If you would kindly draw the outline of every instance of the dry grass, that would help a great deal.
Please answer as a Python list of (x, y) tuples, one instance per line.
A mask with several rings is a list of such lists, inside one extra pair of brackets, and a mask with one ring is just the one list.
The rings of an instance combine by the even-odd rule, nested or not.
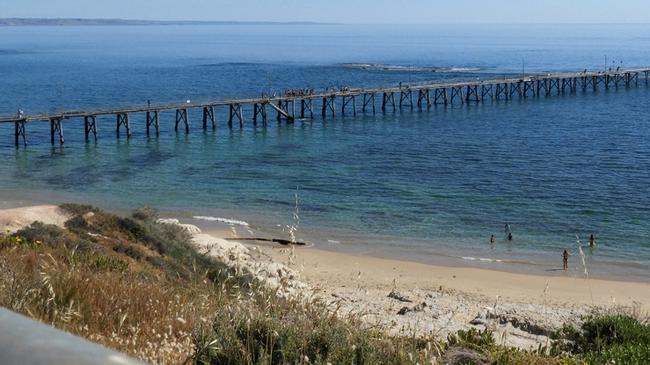
[(282, 299), (273, 292), (260, 288), (246, 276), (236, 276), (222, 264), (199, 254), (191, 246), (189, 234), (177, 227), (155, 223), (155, 213), (141, 210), (128, 218), (120, 218), (89, 207), (73, 205), (64, 207), (75, 215), (66, 225), (67, 230), (36, 223), (12, 236), (0, 235), (0, 305), (152, 363), (174, 364), (448, 364), (468, 356), (484, 363), (505, 364), (572, 364), (568, 359), (552, 358), (545, 355), (505, 349), (486, 340), (491, 334), (459, 333), (450, 346), (434, 338), (388, 336), (381, 328), (370, 328), (355, 316), (341, 318), (317, 300), (301, 301)]
[(214, 283), (207, 280), (184, 281), (182, 285), (152, 265), (113, 253), (108, 245), (100, 244), (93, 248), (91, 253), (64, 246), (52, 247), (45, 244), (32, 242), (26, 243), (19, 237), (4, 240), (0, 258), (0, 305), (118, 350), (128, 353), (147, 361), (161, 363), (181, 363), (193, 354), (192, 331), (201, 321), (208, 322), (222, 301), (221, 290), (214, 290)]

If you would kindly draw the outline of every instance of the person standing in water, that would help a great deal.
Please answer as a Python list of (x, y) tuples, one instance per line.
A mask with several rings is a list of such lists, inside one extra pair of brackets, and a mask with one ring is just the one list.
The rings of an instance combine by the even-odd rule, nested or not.
[(565, 249), (563, 252), (562, 256), (563, 258), (563, 271), (567, 271), (568, 269), (568, 260), (569, 254), (567, 250)]
[(495, 236), (493, 235), (491, 235), (490, 239), (490, 243), (493, 244), (495, 243)]
[(596, 244), (596, 242), (595, 238), (593, 234), (591, 234), (589, 240), (589, 246), (592, 248), (594, 248)]

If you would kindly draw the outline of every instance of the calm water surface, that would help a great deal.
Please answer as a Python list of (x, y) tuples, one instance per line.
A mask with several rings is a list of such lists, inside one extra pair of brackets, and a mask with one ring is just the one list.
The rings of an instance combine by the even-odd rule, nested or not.
[[(581, 272), (575, 240), (595, 233), (599, 240), (598, 250), (586, 252), (588, 265), (593, 274), (650, 280), (650, 118), (647, 111), (650, 88), (640, 87), (552, 98), (371, 115), (262, 127), (227, 130), (221, 110), (217, 132), (202, 132), (199, 114), (193, 114), (191, 135), (173, 133), (173, 114), (161, 114), (162, 132), (160, 139), (146, 139), (142, 116), (132, 115), (134, 138), (115, 140), (113, 119), (99, 119), (99, 142), (84, 144), (82, 121), (65, 121), (66, 146), (51, 148), (46, 124), (28, 126), (29, 149), (14, 149), (12, 126), (0, 126), (0, 200), (5, 207), (27, 201), (86, 201), (111, 209), (127, 209), (150, 205), (181, 216), (204, 215), (244, 219), (268, 234), (284, 235), (278, 225), (291, 224), (295, 192), (299, 192), (300, 221), (299, 237), (324, 247), (441, 263), (464, 264), (546, 273), (558, 266), (564, 247), (573, 251), (573, 271)], [(650, 26), (632, 26), (473, 26), (466, 28), (423, 26), (249, 26), (0, 28), (0, 115), (11, 115), (20, 107), (28, 113), (137, 104), (252, 96), (293, 87), (308, 87), (393, 85), (399, 82), (500, 77), (526, 72), (547, 72), (604, 68), (606, 54), (609, 67), (650, 65)], [(510, 245), (502, 239), (504, 222), (512, 225), (516, 239)], [(345, 63), (383, 64), (387, 69), (360, 69), (341, 66)], [(498, 237), (494, 248), (488, 243), (491, 233)]]

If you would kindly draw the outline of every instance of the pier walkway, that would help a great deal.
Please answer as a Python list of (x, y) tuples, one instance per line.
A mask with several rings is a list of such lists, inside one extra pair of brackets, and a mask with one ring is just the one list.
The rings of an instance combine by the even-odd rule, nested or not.
[(650, 67), (602, 72), (592, 72), (588, 71), (526, 76), (484, 80), (478, 79), (460, 82), (404, 84), (392, 87), (356, 88), (341, 90), (321, 90), (298, 96), (266, 96), (262, 97), (164, 105), (149, 105), (115, 109), (78, 111), (71, 111), (54, 114), (20, 115), (0, 118), (0, 124), (13, 123), (16, 146), (27, 145), (27, 124), (34, 122), (49, 122), (51, 144), (64, 144), (63, 121), (73, 119), (83, 119), (85, 140), (98, 139), (98, 117), (113, 117), (117, 138), (123, 133), (127, 138), (131, 137), (131, 131), (134, 115), (138, 116), (148, 135), (160, 133), (159, 114), (164, 111), (175, 111), (174, 128), (178, 132), (180, 127), (186, 133), (190, 133), (189, 110), (200, 110), (202, 114), (201, 122), (204, 130), (217, 127), (216, 109), (227, 109), (227, 124), (230, 129), (235, 124), (244, 127), (246, 111), (255, 127), (260, 123), (266, 127), (270, 113), (276, 113), (276, 120), (290, 123), (296, 120), (313, 119), (315, 106), (323, 118), (351, 115), (362, 113), (375, 113), (379, 103), (382, 112), (416, 108), (423, 109), (438, 105), (459, 105), (484, 102), (488, 100), (508, 100), (557, 95), (603, 89), (638, 86), (640, 82), (649, 85)]

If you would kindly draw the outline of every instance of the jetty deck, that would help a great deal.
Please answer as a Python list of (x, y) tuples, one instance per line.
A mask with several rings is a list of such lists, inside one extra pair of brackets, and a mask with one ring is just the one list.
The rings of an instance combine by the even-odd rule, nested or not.
[(263, 96), (255, 98), (216, 100), (203, 102), (157, 105), (151, 104), (122, 108), (90, 110), (74, 110), (51, 114), (21, 115), (0, 117), (0, 124), (14, 123), (15, 146), (27, 145), (27, 124), (34, 122), (49, 122), (51, 143), (64, 144), (63, 121), (73, 119), (83, 119), (85, 140), (97, 139), (97, 117), (113, 116), (116, 136), (120, 138), (122, 130), (127, 138), (131, 137), (132, 114), (142, 115), (141, 121), (148, 136), (153, 133), (157, 136), (160, 132), (159, 114), (163, 111), (175, 111), (174, 128), (178, 133), (180, 126), (186, 133), (190, 133), (189, 110), (202, 110), (202, 129), (216, 128), (217, 122), (215, 110), (219, 108), (227, 108), (227, 124), (230, 129), (236, 124), (243, 128), (245, 122), (244, 111), (248, 112), (253, 125), (267, 125), (270, 113), (276, 112), (276, 120), (290, 123), (296, 120), (313, 119), (315, 106), (319, 108), (322, 118), (351, 115), (362, 113), (376, 113), (378, 103), (382, 112), (416, 108), (421, 109), (439, 105), (460, 105), (498, 100), (509, 100), (533, 97), (547, 97), (592, 90), (639, 86), (640, 80), (645, 85), (649, 84), (650, 67), (620, 70), (570, 72), (560, 73), (524, 75), (520, 77), (505, 77), (501, 79), (477, 79), (454, 82), (430, 82), (382, 87), (320, 90), (298, 95)]

